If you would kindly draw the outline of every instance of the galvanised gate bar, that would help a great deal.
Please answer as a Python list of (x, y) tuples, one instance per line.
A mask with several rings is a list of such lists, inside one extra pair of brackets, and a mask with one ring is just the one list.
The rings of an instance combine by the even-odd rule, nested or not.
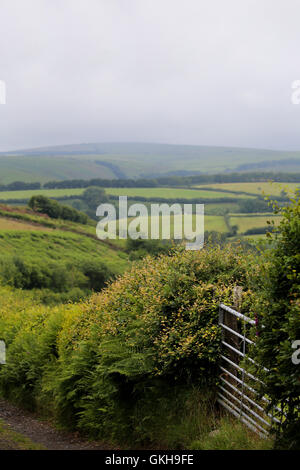
[[(273, 423), (281, 423), (273, 414), (266, 412), (266, 407), (270, 401), (265, 397), (260, 398), (255, 388), (255, 382), (262, 381), (247, 371), (246, 363), (255, 363), (253, 359), (248, 355), (249, 349), (253, 345), (255, 345), (254, 336), (255, 321), (235, 310), (230, 307), (220, 304), (219, 309), (219, 324), (221, 328), (222, 336), (222, 347), (218, 393), (218, 403), (252, 430), (266, 438)], [(277, 411), (281, 412), (280, 408), (275, 407)]]

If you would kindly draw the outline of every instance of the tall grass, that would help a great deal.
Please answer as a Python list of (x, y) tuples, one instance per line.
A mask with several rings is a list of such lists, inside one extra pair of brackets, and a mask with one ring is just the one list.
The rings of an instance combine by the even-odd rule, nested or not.
[(274, 445), (274, 441), (272, 437), (266, 438), (262, 437), (248, 429), (248, 428), (239, 421), (229, 416), (221, 416), (220, 419), (215, 421), (215, 428), (209, 432), (192, 441), (188, 449), (197, 450), (271, 450)]

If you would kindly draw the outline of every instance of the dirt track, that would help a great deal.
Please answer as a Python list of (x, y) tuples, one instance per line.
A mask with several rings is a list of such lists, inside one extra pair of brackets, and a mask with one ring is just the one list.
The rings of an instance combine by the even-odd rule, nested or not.
[[(58, 430), (53, 426), (47, 422), (41, 421), (34, 415), (18, 408), (4, 400), (0, 398), (0, 418), (4, 423), (4, 430), (0, 431), (0, 450), (10, 450), (14, 449), (21, 450), (20, 446), (18, 442), (22, 437), (27, 438), (31, 441), (33, 445), (36, 444), (38, 448), (46, 450), (108, 450), (113, 448), (100, 442), (89, 441), (81, 436), (77, 433), (72, 433)], [(15, 437), (11, 437), (13, 433), (19, 433)]]

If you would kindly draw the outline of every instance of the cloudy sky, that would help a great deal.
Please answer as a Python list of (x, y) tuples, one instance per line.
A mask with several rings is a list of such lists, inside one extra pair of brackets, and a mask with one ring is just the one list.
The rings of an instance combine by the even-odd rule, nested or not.
[(300, 106), (291, 103), (292, 82), (300, 79), (300, 0), (164, 0), (0, 0), (0, 80), (5, 80), (7, 91), (7, 104), (0, 106), (0, 151), (46, 145), (88, 142), (127, 141), (254, 147), (300, 150)]

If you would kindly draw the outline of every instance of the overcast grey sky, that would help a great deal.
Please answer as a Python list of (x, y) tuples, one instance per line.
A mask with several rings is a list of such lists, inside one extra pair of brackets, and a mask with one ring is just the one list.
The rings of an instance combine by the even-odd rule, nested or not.
[(0, 79), (7, 83), (7, 105), (0, 105), (0, 150), (59, 144), (110, 141), (132, 141), (255, 147), (279, 149), (300, 149), (300, 105), (291, 105), (291, 83), (300, 78), (300, 0), (34, 0), (0, 0)]

